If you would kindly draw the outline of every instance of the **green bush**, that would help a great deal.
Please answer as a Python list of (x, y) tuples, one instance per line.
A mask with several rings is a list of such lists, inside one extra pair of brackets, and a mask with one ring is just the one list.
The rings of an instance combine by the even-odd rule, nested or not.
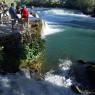
[(93, 13), (93, 12), (95, 8), (95, 0), (67, 0), (65, 4), (65, 6), (69, 7), (70, 8), (80, 9), (82, 11), (87, 14), (89, 14)]

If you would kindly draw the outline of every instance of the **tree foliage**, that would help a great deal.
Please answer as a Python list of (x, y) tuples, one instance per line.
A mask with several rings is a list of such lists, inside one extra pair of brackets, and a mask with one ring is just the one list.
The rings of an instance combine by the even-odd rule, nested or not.
[(89, 13), (93, 12), (93, 11), (95, 7), (95, 0), (67, 0), (66, 2), (66, 6), (73, 8), (76, 8), (81, 10), (85, 12), (91, 12)]

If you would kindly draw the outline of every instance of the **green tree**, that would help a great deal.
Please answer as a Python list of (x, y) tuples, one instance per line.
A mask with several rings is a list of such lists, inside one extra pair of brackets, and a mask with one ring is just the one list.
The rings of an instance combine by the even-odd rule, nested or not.
[(67, 6), (70, 7), (79, 9), (85, 12), (92, 12), (94, 10), (95, 6), (95, 0), (67, 0), (66, 3)]

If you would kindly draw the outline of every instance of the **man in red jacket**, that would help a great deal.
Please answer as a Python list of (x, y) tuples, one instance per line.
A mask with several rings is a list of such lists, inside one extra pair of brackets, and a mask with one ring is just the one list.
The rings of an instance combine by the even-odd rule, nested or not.
[(21, 9), (21, 14), (24, 25), (25, 27), (27, 23), (27, 27), (28, 25), (28, 18), (29, 14), (28, 7), (27, 9), (25, 4), (22, 10)]

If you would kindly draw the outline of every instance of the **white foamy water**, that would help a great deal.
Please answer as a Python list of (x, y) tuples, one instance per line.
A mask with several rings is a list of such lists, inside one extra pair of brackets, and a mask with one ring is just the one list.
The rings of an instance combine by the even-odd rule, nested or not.
[[(43, 25), (42, 34), (42, 38), (45, 38), (47, 36), (52, 35), (56, 33), (63, 32), (64, 30), (62, 27), (61, 29), (57, 27), (52, 27), (52, 25), (58, 26), (59, 25), (63, 25), (64, 27), (65, 23), (67, 25), (82, 27), (85, 26), (83, 27), (87, 27), (88, 24), (88, 26), (92, 25), (92, 27), (95, 23), (95, 18), (90, 17), (89, 15), (85, 15), (80, 12), (72, 10), (58, 9), (46, 9), (48, 10), (41, 11), (37, 11), (37, 12), (39, 15), (43, 20)], [(84, 25), (83, 24), (84, 22)]]
[[(68, 16), (68, 15), (72, 16), (85, 17), (91, 17), (88, 15), (86, 15), (81, 12), (77, 10), (73, 10), (63, 9), (54, 8), (48, 9), (48, 7), (45, 11), (43, 7), (43, 9), (39, 8), (40, 9), (36, 12), (42, 16), (41, 17), (43, 17), (45, 14), (45, 16), (48, 15), (52, 14), (53, 15), (58, 15), (63, 16), (61, 15), (65, 16), (64, 15)], [(41, 14), (42, 14), (43, 15), (41, 15)]]
[(42, 32), (41, 36), (42, 34), (42, 38), (44, 38), (49, 35), (55, 34), (61, 32), (65, 31), (63, 30), (65, 29), (52, 28), (52, 26), (47, 24), (47, 22), (43, 21), (42, 20), (43, 23)]
[(87, 17), (89, 16), (85, 15), (81, 12), (77, 10), (73, 10), (63, 9), (54, 8), (53, 10), (53, 8), (47, 11), (45, 11), (46, 14), (50, 14), (53, 13), (51, 14), (64, 15), (70, 15), (83, 16)]
[(50, 22), (59, 24), (63, 24), (67, 22), (71, 22), (69, 23), (73, 22), (72, 23), (76, 21), (83, 23), (91, 23), (91, 25), (95, 24), (95, 18), (92, 18), (91, 16), (83, 14), (83, 13), (77, 10), (73, 10), (63, 9), (54, 8), (48, 9), (44, 9), (44, 7), (42, 11), (42, 9), (39, 9), (37, 12), (39, 16), (47, 22)]
[[(0, 95), (78, 95), (72, 91), (70, 87), (73, 83), (74, 80), (71, 79), (68, 74), (70, 69), (70, 67), (72, 63), (70, 60), (62, 60), (59, 62), (61, 62), (57, 70), (50, 70), (52, 71), (48, 72), (45, 74), (45, 78), (43, 80), (39, 80), (39, 81), (36, 79), (32, 77), (31, 79), (29, 72), (24, 71), (26, 72), (20, 73), (20, 72), (13, 75), (10, 75), (0, 76)], [(27, 73), (29, 74), (24, 74)]]

